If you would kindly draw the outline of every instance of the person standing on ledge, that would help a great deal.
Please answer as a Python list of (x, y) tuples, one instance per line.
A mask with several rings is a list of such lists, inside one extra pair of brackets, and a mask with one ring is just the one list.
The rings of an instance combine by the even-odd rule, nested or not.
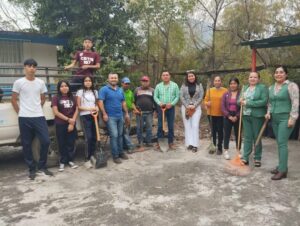
[(76, 72), (76, 75), (72, 78), (70, 82), (71, 84), (71, 92), (76, 92), (81, 86), (83, 82), (83, 79), (87, 76), (91, 76), (92, 79), (94, 79), (94, 72), (98, 69), (100, 68), (100, 62), (101, 58), (99, 54), (98, 53), (93, 51), (93, 39), (90, 37), (85, 37), (83, 41), (83, 51), (80, 51), (76, 52), (71, 64), (64, 67), (65, 70), (68, 70), (77, 66), (79, 67)]

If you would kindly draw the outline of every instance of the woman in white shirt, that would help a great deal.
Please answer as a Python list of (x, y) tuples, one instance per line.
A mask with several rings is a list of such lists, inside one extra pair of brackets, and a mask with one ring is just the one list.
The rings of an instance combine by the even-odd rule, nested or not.
[(98, 111), (97, 102), (98, 91), (94, 88), (94, 84), (92, 79), (90, 76), (86, 76), (83, 81), (82, 88), (83, 89), (78, 90), (76, 95), (77, 97), (77, 102), (78, 108), (80, 112), (80, 117), (82, 124), (83, 129), (85, 136), (85, 148), (86, 160), (90, 160), (91, 156), (94, 155), (96, 142), (96, 133), (95, 124), (91, 112)]

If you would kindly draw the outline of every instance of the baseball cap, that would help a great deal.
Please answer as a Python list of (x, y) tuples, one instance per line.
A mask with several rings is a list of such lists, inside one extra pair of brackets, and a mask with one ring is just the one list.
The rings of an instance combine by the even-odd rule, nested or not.
[(140, 80), (143, 81), (150, 81), (150, 80), (149, 76), (143, 75), (145, 76), (142, 76)]
[(130, 83), (130, 79), (128, 77), (124, 77), (121, 81), (123, 82), (121, 83)]

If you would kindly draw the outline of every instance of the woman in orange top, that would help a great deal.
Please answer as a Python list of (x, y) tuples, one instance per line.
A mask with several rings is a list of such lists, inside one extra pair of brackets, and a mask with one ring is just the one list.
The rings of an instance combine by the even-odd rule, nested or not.
[(204, 103), (207, 109), (207, 116), (208, 114), (210, 121), (211, 119), (212, 128), (213, 144), (216, 146), (217, 135), (218, 136), (217, 155), (221, 155), (223, 151), (222, 149), (223, 137), (223, 115), (221, 107), (222, 103), (222, 98), (224, 94), (228, 91), (226, 88), (222, 87), (222, 81), (220, 76), (214, 76), (213, 81), (213, 85), (215, 86), (206, 91), (206, 94)]

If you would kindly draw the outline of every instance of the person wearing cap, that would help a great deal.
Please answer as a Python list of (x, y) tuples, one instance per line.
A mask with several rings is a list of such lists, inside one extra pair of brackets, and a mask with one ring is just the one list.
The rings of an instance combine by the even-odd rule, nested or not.
[[(122, 86), (121, 90), (122, 90), (124, 94), (125, 100), (131, 122), (132, 114), (132, 112), (136, 110), (135, 108), (134, 101), (134, 95), (131, 89), (130, 88), (130, 84), (131, 82), (129, 78), (128, 77), (124, 77), (121, 81), (121, 86)], [(130, 137), (130, 123), (128, 124), (124, 124), (123, 137), (123, 149), (127, 151), (129, 154), (133, 153), (134, 147)]]
[(35, 136), (39, 139), (40, 145), (40, 156), (37, 167), (39, 174), (51, 176), (54, 174), (48, 170), (46, 166), (47, 160), (48, 150), (50, 142), (47, 123), (43, 111), (42, 107), (45, 102), (47, 89), (44, 81), (35, 77), (37, 62), (33, 59), (27, 59), (24, 63), (24, 70), (25, 76), (15, 81), (13, 85), (11, 102), (15, 111), (18, 115), (19, 128), (20, 132), (22, 148), (25, 161), (29, 169), (29, 179), (34, 180), (36, 176), (36, 164), (33, 158), (32, 147), (32, 142)]
[[(168, 138), (169, 150), (175, 150), (175, 147), (173, 143), (174, 139), (174, 132), (175, 110), (175, 106), (177, 103), (179, 99), (179, 90), (178, 86), (175, 82), (171, 81), (171, 76), (169, 72), (167, 71), (163, 71), (161, 76), (162, 82), (158, 83), (157, 85), (154, 92), (154, 99), (156, 103), (156, 104), (160, 106), (157, 108), (158, 114), (158, 123), (157, 138), (163, 138), (163, 129), (162, 112), (162, 108), (166, 108), (165, 115), (168, 123)], [(157, 150), (161, 150), (159, 144), (157, 142), (156, 147)]]
[(76, 70), (76, 74), (71, 80), (71, 84), (72, 92), (76, 91), (80, 88), (82, 83), (85, 76), (89, 76), (93, 77), (96, 70), (100, 68), (100, 55), (96, 52), (93, 51), (93, 39), (90, 37), (85, 37), (83, 41), (83, 48), (85, 48), (81, 51), (77, 51), (70, 65), (65, 66), (64, 69), (67, 70), (73, 68), (76, 66), (80, 67)]
[[(138, 146), (140, 151), (144, 151), (143, 144), (144, 142), (146, 147), (151, 147), (152, 145), (152, 133), (153, 117), (153, 113), (156, 107), (154, 99), (154, 90), (150, 85), (150, 79), (147, 75), (145, 75), (140, 78), (141, 86), (136, 88), (134, 92), (134, 98), (135, 102), (134, 102), (137, 110), (134, 112), (136, 115), (137, 136), (138, 140)], [(144, 139), (143, 134), (143, 129), (145, 125), (146, 135)]]

